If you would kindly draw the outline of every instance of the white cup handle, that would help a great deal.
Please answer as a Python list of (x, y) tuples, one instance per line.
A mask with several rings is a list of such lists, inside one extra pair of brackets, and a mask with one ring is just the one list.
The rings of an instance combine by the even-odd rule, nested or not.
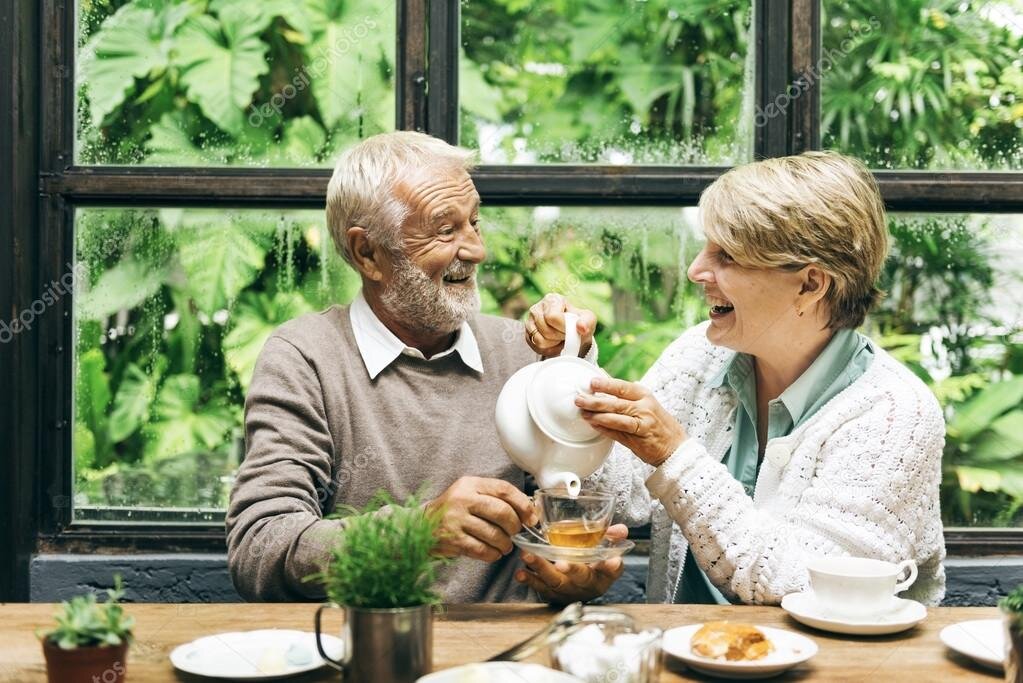
[(565, 312), (564, 316), (565, 320), (565, 338), (563, 350), (560, 356), (574, 357), (578, 357), (581, 346), (581, 340), (578, 331), (578, 314)]
[(914, 583), (918, 575), (918, 569), (914, 560), (906, 560), (898, 564), (899, 571), (897, 576), (908, 570), (908, 575), (906, 579), (896, 585), (894, 591), (896, 594), (906, 590)]

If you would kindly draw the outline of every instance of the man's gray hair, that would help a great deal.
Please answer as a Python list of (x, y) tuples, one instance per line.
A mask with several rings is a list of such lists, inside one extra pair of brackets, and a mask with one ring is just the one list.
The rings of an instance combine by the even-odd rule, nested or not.
[(425, 169), (459, 169), (468, 171), (473, 167), (475, 156), (472, 151), (451, 145), (444, 141), (419, 132), (400, 131), (372, 136), (344, 152), (339, 158), (328, 187), (326, 207), (328, 227), (337, 250), (348, 263), (353, 264), (347, 237), (348, 229), (355, 226), (365, 228), (371, 243), (393, 250), (401, 248), (401, 227), (411, 209), (395, 194), (398, 184)]

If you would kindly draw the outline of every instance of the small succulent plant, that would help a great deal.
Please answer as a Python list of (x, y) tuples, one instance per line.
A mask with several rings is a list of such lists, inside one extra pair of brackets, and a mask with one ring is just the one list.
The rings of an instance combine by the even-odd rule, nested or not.
[(106, 591), (108, 597), (105, 602), (99, 604), (94, 593), (74, 597), (69, 601), (62, 602), (62, 610), (55, 615), (57, 627), (41, 635), (47, 640), (65, 650), (87, 647), (106, 646), (118, 646), (126, 642), (131, 642), (134, 618), (125, 614), (122, 605), (118, 602), (123, 598), (124, 592), (121, 578), (118, 574), (115, 578), (115, 587)]

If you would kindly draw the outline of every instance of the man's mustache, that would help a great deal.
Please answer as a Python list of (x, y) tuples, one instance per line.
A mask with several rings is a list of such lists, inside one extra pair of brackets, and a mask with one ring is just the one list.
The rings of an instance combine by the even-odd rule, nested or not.
[(459, 261), (448, 267), (444, 274), (444, 277), (455, 279), (462, 279), (474, 275), (476, 271), (476, 267), (475, 264), (468, 262), (461, 262)]

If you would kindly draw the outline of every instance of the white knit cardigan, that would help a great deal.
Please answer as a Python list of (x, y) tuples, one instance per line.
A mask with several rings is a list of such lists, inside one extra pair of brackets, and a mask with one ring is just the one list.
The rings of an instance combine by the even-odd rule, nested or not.
[(865, 373), (787, 436), (768, 441), (752, 500), (722, 462), (731, 445), (736, 406), (734, 394), (725, 386), (712, 389), (706, 386), (735, 352), (707, 341), (707, 322), (690, 329), (668, 347), (642, 381), (685, 429), (689, 438), (659, 468), (651, 468), (619, 443), (601, 469), (586, 481), (588, 486), (616, 492), (620, 496), (615, 520), (632, 526), (651, 523), (651, 550), (647, 588), (648, 602), (671, 602), (689, 543), (699, 565), (727, 598), (749, 604), (777, 604), (786, 594), (807, 588), (806, 561), (814, 556), (833, 555), (868, 557), (895, 562), (910, 558), (918, 563), (919, 577), (905, 596), (933, 606), (944, 597), (944, 541), (938, 500), (945, 427), (941, 409), (925, 384), (882, 349), (874, 346), (875, 357)]

